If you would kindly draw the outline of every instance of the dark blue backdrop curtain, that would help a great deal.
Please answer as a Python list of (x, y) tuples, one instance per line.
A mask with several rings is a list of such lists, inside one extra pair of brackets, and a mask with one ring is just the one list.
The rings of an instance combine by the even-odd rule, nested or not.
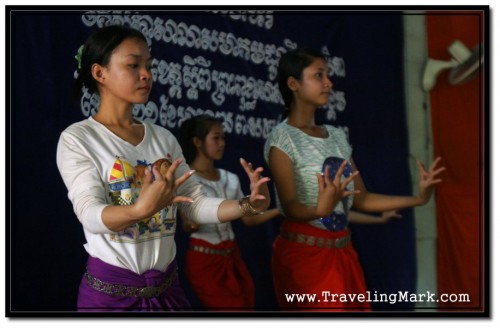
[[(318, 121), (343, 127), (348, 131), (356, 162), (368, 189), (374, 192), (403, 195), (411, 194), (411, 181), (407, 162), (408, 154), (404, 100), (402, 14), (394, 13), (323, 10), (319, 12), (304, 10), (249, 13), (212, 11), (133, 10), (108, 12), (39, 10), (25, 11), (14, 7), (7, 15), (10, 25), (10, 81), (10, 178), (10, 274), (13, 311), (71, 311), (75, 308), (78, 286), (85, 264), (84, 237), (79, 223), (74, 214), (55, 163), (56, 147), (60, 132), (72, 123), (84, 119), (95, 112), (97, 99), (89, 95), (84, 96), (80, 104), (71, 103), (70, 96), (76, 66), (75, 53), (92, 31), (104, 24), (131, 24), (144, 32), (150, 41), (155, 83), (149, 103), (135, 108), (137, 117), (157, 123), (177, 134), (182, 120), (206, 111), (224, 119), (228, 143), (224, 159), (216, 164), (239, 175), (245, 192), (249, 186), (237, 159), (243, 157), (257, 165), (264, 165), (262, 149), (269, 132), (280, 121), (282, 106), (275, 80), (276, 66), (281, 52), (297, 46), (309, 46), (319, 48), (329, 55), (335, 92), (328, 107), (318, 112)], [(364, 268), (369, 289), (374, 293), (415, 292), (416, 276), (414, 224), (412, 210), (403, 211), (404, 218), (384, 225), (352, 225), (354, 241)], [(274, 311), (276, 306), (271, 277), (270, 262), (273, 242), (282, 219), (278, 218), (259, 227), (248, 228), (235, 221), (234, 226), (243, 256), (256, 283), (256, 309)], [(187, 237), (179, 228), (177, 234), (179, 263), (182, 267)], [(411, 308), (411, 304), (382, 303), (372, 303), (375, 309)], [(185, 279), (181, 276), (194, 305), (198, 304)]]

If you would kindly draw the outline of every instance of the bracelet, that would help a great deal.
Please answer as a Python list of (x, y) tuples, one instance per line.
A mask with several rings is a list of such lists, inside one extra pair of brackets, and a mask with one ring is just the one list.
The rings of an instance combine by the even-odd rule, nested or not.
[(239, 201), (239, 206), (243, 214), (243, 216), (252, 216), (257, 215), (263, 213), (261, 212), (256, 210), (250, 203), (250, 196), (248, 196), (241, 198)]

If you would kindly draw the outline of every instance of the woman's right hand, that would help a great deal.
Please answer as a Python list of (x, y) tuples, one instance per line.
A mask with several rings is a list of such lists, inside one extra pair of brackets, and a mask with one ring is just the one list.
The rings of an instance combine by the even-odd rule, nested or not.
[(133, 206), (138, 218), (146, 218), (171, 205), (174, 203), (185, 202), (192, 202), (192, 198), (181, 196), (176, 195), (177, 188), (193, 175), (194, 171), (190, 171), (175, 180), (175, 172), (181, 163), (182, 159), (177, 159), (172, 164), (164, 175), (162, 175), (156, 166), (146, 168), (144, 178), (143, 178), (141, 191), (137, 201)]
[(326, 167), (324, 174), (317, 173), (318, 185), (319, 185), (318, 200), (315, 213), (318, 218), (326, 217), (330, 215), (340, 200), (344, 197), (356, 194), (360, 192), (359, 190), (347, 190), (348, 184), (359, 174), (358, 170), (342, 181), (342, 175), (348, 162), (346, 159), (340, 166), (333, 179), (329, 179), (330, 173), (330, 168)]

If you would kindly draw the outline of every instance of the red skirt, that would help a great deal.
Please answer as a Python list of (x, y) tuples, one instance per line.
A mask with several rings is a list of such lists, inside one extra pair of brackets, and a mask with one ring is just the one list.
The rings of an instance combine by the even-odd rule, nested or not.
[(239, 248), (234, 241), (227, 241), (214, 245), (202, 240), (194, 238), (190, 238), (189, 247), (186, 257), (186, 266), (185, 271), (192, 288), (203, 305), (207, 310), (218, 311), (246, 311), (253, 310), (255, 301), (254, 288), (253, 280), (246, 267), (241, 257)]
[(285, 310), (302, 311), (369, 311), (371, 307), (367, 300), (366, 287), (363, 270), (359, 262), (357, 253), (350, 242), (346, 244), (339, 243), (339, 247), (325, 246), (327, 241), (341, 241), (350, 234), (349, 230), (332, 232), (316, 228), (306, 223), (299, 223), (285, 220), (282, 225), (282, 230), (291, 235), (302, 234), (315, 242), (309, 243), (290, 239), (285, 236), (279, 235), (273, 245), (272, 268), (276, 295), (280, 308)]

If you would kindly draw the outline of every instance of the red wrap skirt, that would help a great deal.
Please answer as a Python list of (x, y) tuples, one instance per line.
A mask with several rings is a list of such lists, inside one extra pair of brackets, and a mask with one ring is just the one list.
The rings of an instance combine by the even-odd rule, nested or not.
[(358, 260), (358, 256), (350, 241), (350, 230), (345, 230), (333, 232), (316, 228), (307, 223), (299, 223), (285, 220), (282, 225), (280, 234), (276, 239), (273, 245), (272, 267), (275, 290), (279, 306), (284, 310), (303, 311), (369, 311), (371, 307), (367, 301), (366, 288), (363, 270)]
[(194, 238), (190, 238), (189, 247), (186, 257), (186, 266), (185, 271), (192, 288), (203, 305), (207, 310), (218, 311), (246, 311), (253, 310), (255, 304), (254, 285), (253, 280), (246, 267), (241, 257), (238, 245), (233, 241), (227, 241), (214, 245), (202, 240)]

